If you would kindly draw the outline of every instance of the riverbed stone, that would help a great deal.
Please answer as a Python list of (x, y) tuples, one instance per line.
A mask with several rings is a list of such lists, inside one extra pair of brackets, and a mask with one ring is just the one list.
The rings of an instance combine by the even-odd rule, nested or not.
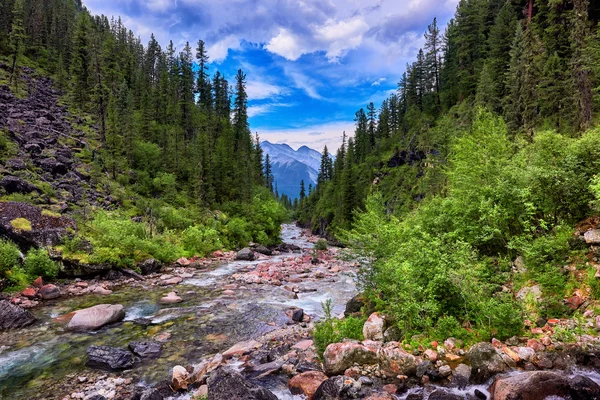
[(324, 370), (327, 375), (336, 375), (341, 374), (347, 369), (355, 364), (362, 365), (373, 365), (378, 363), (378, 350), (377, 346), (360, 344), (362, 343), (344, 342), (330, 344), (326, 349), (323, 356), (323, 360)]
[(59, 288), (56, 286), (52, 284), (48, 284), (43, 286), (39, 289), (39, 295), (45, 300), (51, 300), (59, 298), (61, 296), (61, 292)]
[(376, 312), (373, 312), (369, 317), (363, 326), (363, 335), (365, 340), (369, 340), (382, 341), (384, 338), (384, 332), (385, 320), (383, 316)]
[(104, 369), (107, 370), (122, 370), (132, 368), (134, 364), (135, 360), (133, 353), (124, 349), (106, 346), (90, 346), (87, 351), (88, 359), (86, 365), (92, 368)]
[(459, 364), (453, 372), (453, 382), (460, 390), (464, 389), (468, 385), (471, 375), (472, 371), (471, 367), (465, 364)]
[(600, 229), (593, 229), (586, 232), (585, 231), (584, 237), (587, 244), (591, 244), (595, 245), (600, 244)]
[(101, 304), (89, 308), (80, 310), (75, 313), (67, 326), (67, 330), (78, 331), (86, 331), (98, 329), (108, 324), (121, 321), (125, 316), (125, 312), (122, 305)]
[(229, 368), (221, 367), (212, 373), (207, 382), (209, 396), (211, 400), (231, 400), (235, 399), (254, 400), (278, 400), (277, 396), (268, 390), (257, 385), (247, 380), (239, 373)]
[(495, 347), (489, 343), (482, 342), (471, 347), (467, 354), (467, 358), (468, 358), (472, 368), (472, 380), (476, 383), (483, 383), (496, 374), (506, 371), (508, 367), (502, 357), (497, 352)]
[(241, 356), (248, 353), (253, 350), (261, 347), (262, 345), (261, 343), (254, 340), (249, 340), (247, 341), (239, 342), (221, 354), (226, 358), (236, 356)]
[(256, 256), (254, 252), (249, 248), (245, 248), (241, 250), (236, 254), (236, 260), (251, 261), (255, 260)]
[(311, 400), (313, 396), (321, 384), (329, 378), (322, 372), (318, 371), (308, 371), (295, 376), (292, 378), (288, 384), (288, 386), (292, 394), (298, 395), (302, 395), (306, 396), (310, 400)]
[(492, 399), (497, 400), (543, 400), (550, 396), (556, 396), (563, 397), (567, 395), (569, 391), (569, 381), (567, 376), (563, 374), (549, 371), (530, 371), (507, 377), (497, 377), (489, 389)]
[(416, 374), (417, 364), (417, 360), (413, 355), (404, 350), (398, 342), (390, 342), (382, 348), (379, 356), (380, 360), (380, 368), (385, 375), (389, 377), (394, 377), (398, 375), (404, 375), (408, 376)]
[(17, 329), (31, 325), (36, 322), (36, 319), (32, 313), (16, 305), (12, 304), (6, 300), (0, 300), (0, 330), (4, 330)]
[(129, 349), (135, 354), (141, 357), (146, 358), (154, 358), (159, 357), (162, 350), (162, 344), (158, 342), (154, 341), (141, 341), (139, 342), (131, 342), (129, 345)]
[(160, 299), (160, 303), (165, 304), (174, 304), (183, 302), (183, 299), (179, 296), (178, 296), (176, 292), (169, 292), (168, 294)]

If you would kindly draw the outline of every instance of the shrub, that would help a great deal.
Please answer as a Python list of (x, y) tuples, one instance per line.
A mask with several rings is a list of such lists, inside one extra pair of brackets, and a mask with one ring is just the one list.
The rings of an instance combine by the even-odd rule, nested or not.
[(223, 246), (220, 240), (218, 232), (214, 229), (201, 226), (194, 226), (188, 228), (181, 233), (181, 240), (182, 244), (188, 256), (192, 256), (197, 255), (204, 256), (216, 250), (223, 248)]
[(56, 278), (60, 270), (59, 265), (49, 257), (48, 252), (44, 249), (30, 249), (26, 255), (24, 265), (25, 271), (30, 277), (34, 278), (38, 276), (41, 276), (45, 278)]
[(8, 271), (19, 265), (20, 259), (21, 254), (18, 248), (14, 243), (4, 240), (0, 240), (0, 276), (5, 276)]
[(324, 239), (320, 239), (315, 243), (314, 248), (319, 251), (320, 250), (327, 250), (327, 241)]
[(315, 329), (313, 334), (316, 350), (321, 357), (329, 344), (341, 342), (344, 339), (364, 340), (362, 332), (366, 319), (353, 317), (347, 317), (341, 320), (332, 317), (332, 304), (329, 298), (322, 306), (324, 313), (324, 319), (315, 324)]

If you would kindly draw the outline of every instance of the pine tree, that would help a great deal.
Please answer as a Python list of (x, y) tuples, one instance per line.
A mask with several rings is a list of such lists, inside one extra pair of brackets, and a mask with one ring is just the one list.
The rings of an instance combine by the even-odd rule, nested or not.
[(90, 67), (91, 63), (89, 50), (90, 44), (90, 18), (88, 12), (82, 12), (79, 16), (74, 36), (71, 59), (71, 67), (72, 95), (73, 103), (82, 110), (86, 110), (89, 102), (90, 84)]
[(581, 130), (587, 129), (590, 125), (592, 118), (592, 114), (593, 98), (591, 76), (593, 72), (585, 63), (584, 50), (586, 47), (586, 43), (591, 37), (589, 29), (588, 16), (589, 0), (573, 0), (574, 5), (571, 38), (572, 57), (570, 62), (573, 78), (573, 83), (575, 103), (577, 108), (577, 127)]
[(208, 111), (212, 108), (212, 101), (211, 86), (208, 73), (207, 74), (208, 69), (209, 57), (203, 40), (199, 40), (196, 51), (196, 60), (198, 67), (197, 89), (198, 97), (198, 103), (200, 107)]
[(25, 40), (27, 36), (24, 27), (24, 0), (15, 0), (14, 6), (12, 12), (12, 26), (9, 37), (9, 41), (11, 52), (12, 63), (9, 83), (11, 86), (14, 80), (16, 86), (18, 86), (18, 67), (17, 65), (24, 52)]
[(441, 104), (440, 93), (440, 73), (439, 62), (441, 55), (441, 42), (440, 31), (437, 24), (437, 18), (434, 18), (433, 22), (428, 27), (425, 37), (426, 42), (425, 45), (426, 52), (425, 59), (425, 67), (427, 71), (427, 75), (426, 79), (429, 87), (434, 93), (436, 111), (438, 111)]
[(305, 198), (306, 197), (305, 186), (304, 180), (301, 180), (300, 185), (300, 190), (299, 195), (300, 201), (303, 201)]

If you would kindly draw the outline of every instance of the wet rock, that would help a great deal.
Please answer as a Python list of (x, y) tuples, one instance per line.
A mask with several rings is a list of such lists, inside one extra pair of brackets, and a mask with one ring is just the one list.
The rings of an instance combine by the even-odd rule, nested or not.
[(345, 309), (345, 313), (344, 311), (345, 316), (349, 316), (356, 313), (359, 313), (364, 305), (364, 301), (360, 295), (356, 295), (351, 299), (347, 302)]
[(11, 304), (9, 301), (4, 300), (0, 300), (0, 330), (4, 330), (17, 329), (31, 325), (36, 322), (36, 319), (32, 313), (16, 305)]
[(86, 364), (88, 367), (109, 370), (120, 370), (132, 368), (135, 361), (133, 354), (129, 351), (119, 348), (104, 346), (90, 346), (87, 351), (88, 359)]
[(584, 376), (575, 376), (569, 380), (569, 392), (572, 399), (573, 400), (596, 399), (600, 399), (600, 386), (595, 382), (589, 378)]
[(171, 385), (172, 389), (176, 391), (182, 389), (187, 390), (189, 383), (190, 379), (190, 375), (188, 371), (183, 367), (178, 365), (173, 368), (172, 373)]
[(213, 372), (207, 382), (209, 395), (211, 400), (231, 400), (235, 399), (254, 400), (277, 400), (277, 397), (270, 391), (246, 380), (242, 375), (229, 368), (222, 367)]
[(384, 341), (386, 342), (401, 341), (403, 337), (403, 336), (402, 332), (398, 326), (394, 325), (393, 325), (386, 329), (383, 335)]
[(4, 176), (0, 181), (0, 188), (3, 188), (7, 194), (17, 193), (21, 193), (26, 194), (36, 191), (41, 192), (39, 188), (21, 178), (13, 176)]
[(37, 293), (36, 289), (30, 287), (23, 290), (22, 293), (23, 296), (31, 299), (36, 297)]
[(439, 389), (432, 392), (429, 397), (428, 400), (464, 400), (464, 396), (452, 393), (451, 393), (441, 389)]
[(236, 256), (236, 260), (251, 261), (255, 260), (256, 256), (252, 250), (248, 248), (244, 248), (238, 252)]
[(261, 343), (254, 340), (248, 340), (250, 341), (245, 341), (237, 343), (229, 349), (222, 353), (225, 358), (236, 356), (241, 356), (248, 353), (253, 350), (260, 348), (262, 345)]
[(129, 345), (129, 349), (135, 354), (141, 357), (146, 358), (155, 358), (159, 357), (162, 350), (162, 346), (159, 342), (151, 341), (143, 341), (141, 342), (131, 342)]
[(45, 300), (50, 300), (59, 298), (61, 296), (61, 292), (59, 288), (52, 284), (48, 284), (43, 286), (39, 289), (39, 295)]
[(168, 294), (160, 299), (160, 302), (164, 304), (172, 304), (184, 302), (182, 298), (178, 296), (176, 292), (169, 292)]
[(264, 255), (271, 256), (273, 252), (271, 250), (264, 246), (258, 246), (253, 250), (259, 253)]
[(312, 400), (332, 400), (339, 399), (346, 388), (345, 382), (346, 378), (343, 376), (335, 376), (324, 381), (318, 388), (312, 398)]
[(162, 265), (161, 263), (153, 258), (152, 258), (145, 260), (138, 264), (138, 266), (143, 276), (144, 275), (148, 275), (160, 272)]
[(80, 310), (76, 312), (67, 327), (68, 330), (77, 331), (86, 331), (98, 329), (108, 324), (120, 321), (125, 317), (125, 312), (122, 305), (117, 305), (101, 304), (89, 308)]
[(300, 308), (299, 308), (292, 310), (292, 313), (291, 317), (292, 321), (297, 322), (302, 322), (304, 317), (304, 310)]
[(363, 327), (363, 335), (365, 340), (369, 340), (382, 341), (384, 338), (384, 331), (385, 319), (378, 313), (376, 312), (371, 314), (365, 323)]
[(306, 396), (310, 400), (315, 393), (319, 387), (328, 377), (323, 373), (319, 371), (308, 371), (295, 376), (289, 382), (288, 386), (292, 394), (300, 394)]
[(362, 365), (372, 365), (378, 363), (378, 359), (377, 348), (373, 346), (367, 346), (363, 344), (348, 342), (342, 343), (334, 343), (329, 345), (324, 352), (323, 359), (324, 370), (327, 375), (336, 375), (341, 374), (347, 369), (355, 364)]
[(365, 398), (365, 400), (396, 400), (396, 397), (388, 393), (384, 393), (386, 392), (382, 393), (372, 394)]
[[(61, 243), (67, 235), (67, 229), (76, 229), (74, 221), (66, 217), (42, 214), (42, 209), (36, 206), (25, 203), (17, 202), (0, 202), (0, 235), (8, 238), (23, 248), (53, 246)], [(22, 229), (13, 227), (11, 222), (17, 219), (23, 219), (30, 223), (30, 228)]]
[(507, 366), (503, 359), (496, 351), (493, 345), (489, 343), (478, 343), (471, 347), (467, 354), (467, 358), (468, 358), (472, 368), (472, 378), (475, 383), (482, 383), (486, 381), (491, 377), (496, 374), (506, 371)]
[(487, 400), (487, 395), (480, 390), (479, 389), (475, 389), (474, 394), (477, 399), (482, 400)]
[(600, 386), (587, 377), (577, 376), (573, 378), (569, 378), (566, 374), (552, 371), (529, 371), (512, 376), (496, 378), (490, 389), (490, 393), (493, 400), (543, 400), (552, 396), (563, 398), (570, 396), (573, 400), (578, 399), (589, 399), (600, 398)]
[(391, 342), (383, 347), (380, 354), (380, 368), (385, 375), (389, 377), (394, 377), (398, 375), (404, 375), (408, 376), (413, 375), (416, 373), (417, 362), (414, 356), (403, 349), (399, 343), (395, 342)]
[(154, 389), (145, 389), (141, 394), (139, 398), (139, 400), (164, 400), (164, 397), (158, 390)]
[(465, 389), (469, 382), (471, 375), (471, 371), (472, 373), (471, 367), (464, 364), (459, 364), (455, 369), (453, 373), (453, 383), (461, 390)]
[(439, 369), (439, 375), (444, 378), (449, 376), (452, 374), (452, 370), (450, 366), (448, 365), (442, 365)]

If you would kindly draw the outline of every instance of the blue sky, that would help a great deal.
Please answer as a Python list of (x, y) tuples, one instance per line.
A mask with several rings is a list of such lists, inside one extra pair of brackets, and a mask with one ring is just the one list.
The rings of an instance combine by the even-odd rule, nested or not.
[(133, 30), (146, 44), (152, 32), (164, 49), (170, 38), (180, 50), (188, 40), (194, 47), (199, 38), (206, 42), (211, 60), (210, 73), (220, 70), (232, 83), (235, 72), (241, 67), (247, 75), (251, 129), (263, 139), (276, 143), (286, 143), (295, 148), (305, 145), (320, 150), (326, 145), (335, 150), (340, 144), (343, 130), (351, 134), (354, 128), (353, 113), (373, 100), (377, 106), (395, 89), (407, 62), (412, 62), (423, 43), (423, 33), (435, 16), (442, 28), (454, 13), (458, 0), (218, 0), (83, 0), (92, 13), (121, 17), (128, 28)]

